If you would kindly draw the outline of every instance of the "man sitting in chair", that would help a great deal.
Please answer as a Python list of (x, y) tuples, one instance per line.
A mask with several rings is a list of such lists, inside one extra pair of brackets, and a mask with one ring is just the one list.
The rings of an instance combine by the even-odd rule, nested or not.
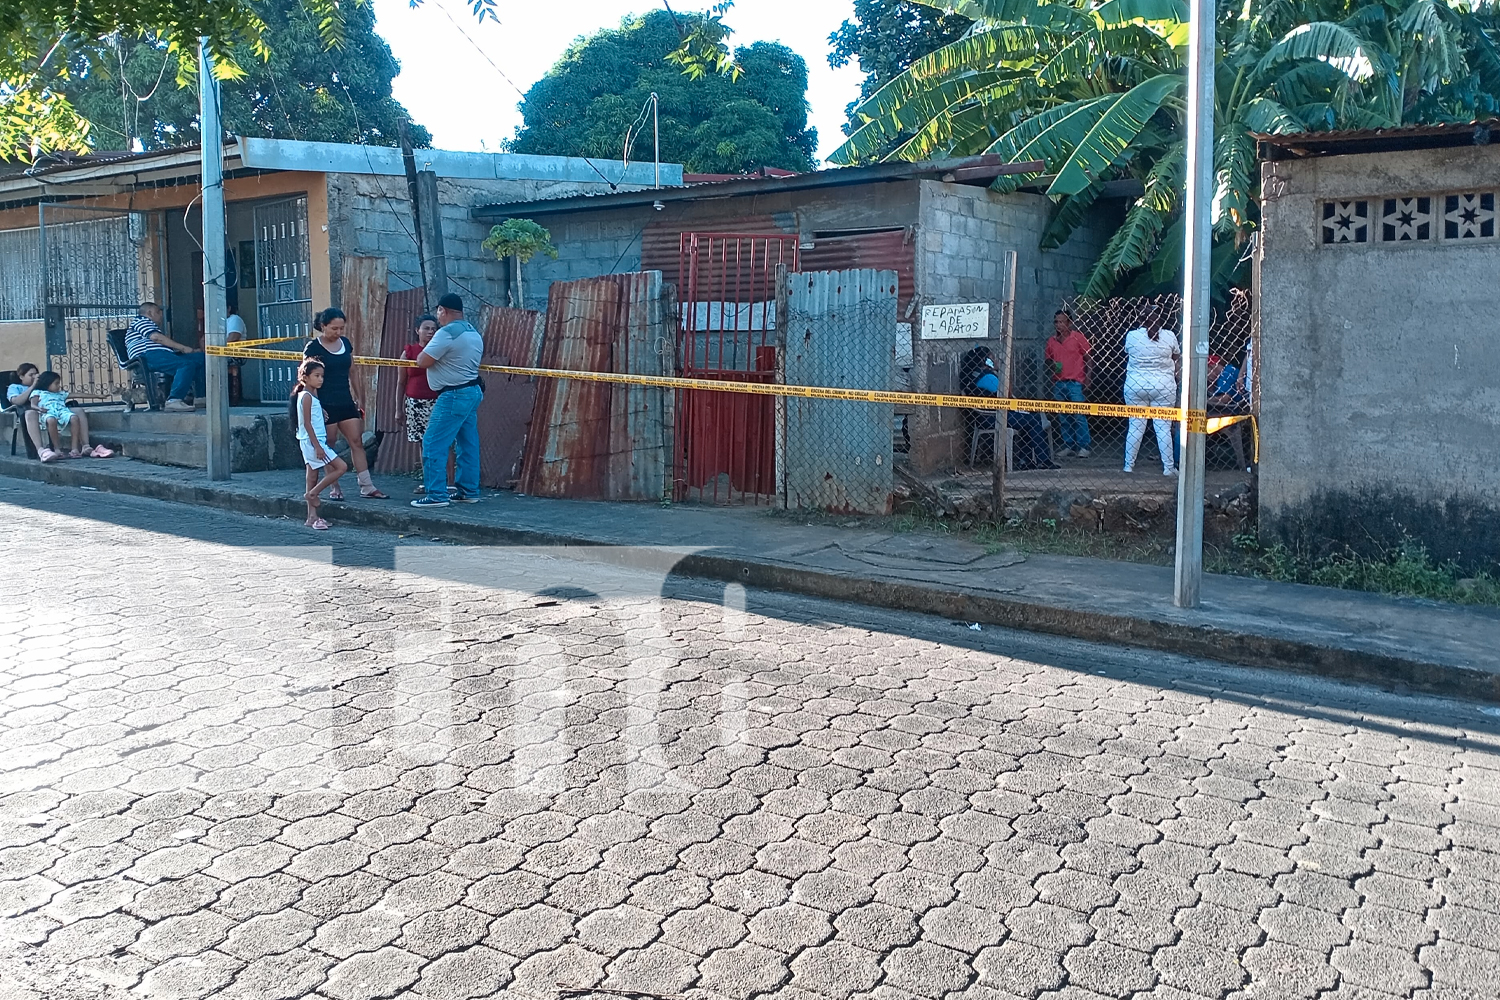
[(172, 375), (172, 382), (164, 408), (169, 411), (193, 410), (193, 405), (186, 400), (190, 394), (202, 397), (205, 381), (206, 359), (203, 353), (173, 340), (161, 331), (163, 312), (155, 302), (145, 302), (139, 306), (137, 315), (126, 331), (126, 349), (131, 360), (140, 359), (148, 371)]

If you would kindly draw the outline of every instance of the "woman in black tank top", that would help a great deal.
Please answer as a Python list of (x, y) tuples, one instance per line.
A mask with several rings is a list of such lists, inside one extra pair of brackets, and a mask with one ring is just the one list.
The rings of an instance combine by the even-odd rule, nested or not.
[[(317, 359), (324, 365), (325, 380), (319, 396), (326, 415), (329, 449), (333, 447), (335, 435), (341, 435), (348, 442), (351, 462), (356, 472), (361, 497), (384, 499), (388, 496), (374, 486), (369, 471), (367, 457), (362, 444), (364, 410), (353, 394), (350, 377), (354, 355), (351, 342), (344, 335), (346, 317), (340, 309), (330, 307), (315, 317), (314, 328), (317, 334), (305, 347), (304, 356)], [(329, 493), (330, 500), (342, 500), (344, 495), (336, 481)]]

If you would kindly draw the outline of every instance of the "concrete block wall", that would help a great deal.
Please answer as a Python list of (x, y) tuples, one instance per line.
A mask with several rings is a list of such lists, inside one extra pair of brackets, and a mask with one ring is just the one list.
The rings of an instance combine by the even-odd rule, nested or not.
[[(1500, 406), (1500, 338), (1495, 335), (1494, 285), (1500, 270), (1500, 235), (1446, 239), (1442, 200), (1449, 194), (1500, 192), (1500, 146), (1341, 155), (1262, 164), (1262, 230), (1257, 263), (1257, 297), (1261, 322), (1259, 504), (1262, 535), (1317, 553), (1351, 547), (1371, 553), (1417, 540), (1436, 558), (1475, 568), (1500, 569)], [(1429, 240), (1384, 242), (1380, 225), (1384, 199), (1429, 197), (1434, 216)], [(1366, 201), (1367, 242), (1323, 244), (1322, 211), (1325, 201)]]
[[(986, 188), (922, 180), (916, 251), (916, 285), (918, 305), (914, 313), (914, 388), (918, 391), (958, 391), (958, 358), (973, 346), (987, 343), (998, 364), (1002, 359), (1002, 308), (1005, 291), (1005, 252), (1013, 250), (1018, 254), (1015, 314), (1015, 339), (1018, 358), (1037, 353), (1051, 329), (1051, 316), (1063, 301), (1075, 294), (1076, 283), (1088, 274), (1119, 218), (1119, 208), (1107, 202), (1098, 204), (1091, 218), (1060, 248), (1042, 252), (1038, 243), (1052, 212), (1052, 200), (1038, 194), (999, 194)], [(967, 444), (959, 412), (927, 408), (911, 415), (912, 464), (925, 474), (967, 461)], [(979, 340), (921, 340), (920, 306), (987, 301), (990, 305), (990, 337)], [(1017, 394), (1028, 395), (1041, 391), (1031, 365), (1018, 365), (1012, 383)]]
[[(641, 270), (641, 223), (647, 220), (637, 210), (593, 212), (544, 216), (534, 220), (549, 230), (553, 244), (560, 251), (557, 259), (538, 256), (522, 267), (522, 295), (525, 307), (545, 311), (549, 287), (554, 281), (569, 281)], [(666, 274), (664, 280), (675, 283), (676, 274)]]
[[(509, 305), (511, 267), (482, 246), (491, 228), (472, 219), (472, 208), (495, 203), (556, 198), (607, 189), (606, 184), (500, 179), (454, 179), (439, 177), (438, 190), (446, 264), (452, 290), (477, 304)], [(338, 263), (344, 254), (387, 257), (389, 263), (390, 285), (393, 291), (422, 285), (411, 206), (404, 177), (384, 175), (328, 174), (328, 185), (333, 297), (339, 299), (340, 270)], [(524, 289), (529, 306), (538, 307), (530, 286)], [(540, 288), (540, 302), (545, 304), (546, 284)]]

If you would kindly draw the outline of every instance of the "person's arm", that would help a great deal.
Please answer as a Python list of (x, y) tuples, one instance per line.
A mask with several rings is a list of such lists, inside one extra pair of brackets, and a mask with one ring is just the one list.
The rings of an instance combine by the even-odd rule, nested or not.
[(439, 329), (422, 351), (417, 355), (416, 362), (421, 369), (429, 369), (438, 362), (449, 349), (452, 342), (452, 336), (445, 333), (443, 329)]
[(312, 395), (308, 392), (303, 392), (299, 401), (299, 406), (301, 413), (302, 425), (307, 431), (309, 440), (312, 445), (315, 455), (320, 461), (327, 462), (329, 459), (322, 442), (312, 432)]
[(7, 398), (7, 405), (22, 408), (32, 399), (33, 387), (25, 387), (22, 392), (16, 394)]
[(170, 349), (176, 352), (185, 354), (192, 353), (194, 349), (188, 346), (177, 342), (169, 337), (158, 329), (149, 335), (149, 339), (154, 342)]

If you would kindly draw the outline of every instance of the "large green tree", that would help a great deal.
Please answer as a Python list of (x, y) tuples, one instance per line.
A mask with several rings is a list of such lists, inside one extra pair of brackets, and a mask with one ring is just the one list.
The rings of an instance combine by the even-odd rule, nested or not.
[[(691, 171), (733, 173), (763, 166), (805, 171), (812, 168), (817, 133), (807, 125), (805, 61), (782, 45), (760, 42), (735, 50), (733, 72), (687, 72), (681, 58), (674, 58), (705, 16), (657, 10), (575, 42), (546, 75), (529, 89), (521, 106), (523, 121), (511, 146), (515, 152), (526, 153), (621, 158), (627, 131), (637, 122), (652, 91), (659, 95), (662, 160), (682, 163)], [(650, 117), (638, 128), (631, 160), (652, 156)]]
[[(999, 191), (1045, 181), (1056, 207), (1042, 246), (1059, 246), (1082, 220), (1109, 180), (1134, 177), (1143, 186), (1080, 292), (1093, 296), (1179, 287), (1183, 225), (1186, 5), (1183, 0), (964, 0), (944, 7), (976, 20), (970, 34), (919, 59), (859, 107), (859, 127), (831, 159), (849, 163), (881, 150), (894, 138), (909, 136), (886, 156), (901, 159), (994, 153), (1013, 161), (1040, 160), (1046, 165), (1039, 174), (999, 178)], [(1500, 110), (1500, 57), (1495, 6), (1455, 7), (1438, 0), (1237, 0), (1218, 5), (1215, 123), (1214, 274), (1220, 292), (1241, 276), (1242, 245), (1257, 224), (1253, 134), (1470, 119)]]
[(845, 127), (846, 135), (856, 127), (855, 111), (859, 105), (919, 58), (962, 37), (974, 22), (961, 14), (941, 10), (908, 0), (854, 0), (854, 19), (845, 20), (829, 37), (830, 51), (827, 62), (834, 68), (841, 68), (855, 62), (864, 74), (859, 99), (847, 107), (851, 125)]
[[(29, 159), (36, 151), (86, 148), (90, 122), (73, 108), (65, 93), (69, 72), (67, 52), (113, 37), (160, 39), (172, 57), (170, 69), (177, 84), (187, 84), (196, 74), (196, 54), (199, 36), (207, 37), (216, 76), (222, 80), (238, 79), (246, 73), (234, 56), (237, 49), (247, 46), (257, 59), (270, 55), (264, 41), (266, 25), (255, 0), (40, 0), (0, 3), (0, 159)], [(301, 0), (325, 45), (336, 46), (342, 38), (346, 6), (355, 6), (362, 0)]]
[[(270, 53), (262, 60), (243, 42), (231, 50), (244, 75), (221, 84), (221, 113), (224, 129), (229, 134), (394, 146), (407, 111), (391, 96), (391, 82), (400, 69), (386, 42), (376, 34), (373, 7), (364, 4), (347, 11), (342, 42), (337, 48), (327, 48), (302, 0), (270, 0), (259, 7), (266, 26), (261, 38)], [(97, 147), (127, 149), (137, 138), (147, 150), (199, 141), (197, 86), (179, 86), (171, 70), (174, 60), (168, 41), (152, 36), (135, 39), (118, 37), (76, 46), (67, 56), (63, 90), (75, 109), (92, 123), (90, 141)], [(430, 134), (418, 124), (409, 127), (414, 145), (430, 145)]]

